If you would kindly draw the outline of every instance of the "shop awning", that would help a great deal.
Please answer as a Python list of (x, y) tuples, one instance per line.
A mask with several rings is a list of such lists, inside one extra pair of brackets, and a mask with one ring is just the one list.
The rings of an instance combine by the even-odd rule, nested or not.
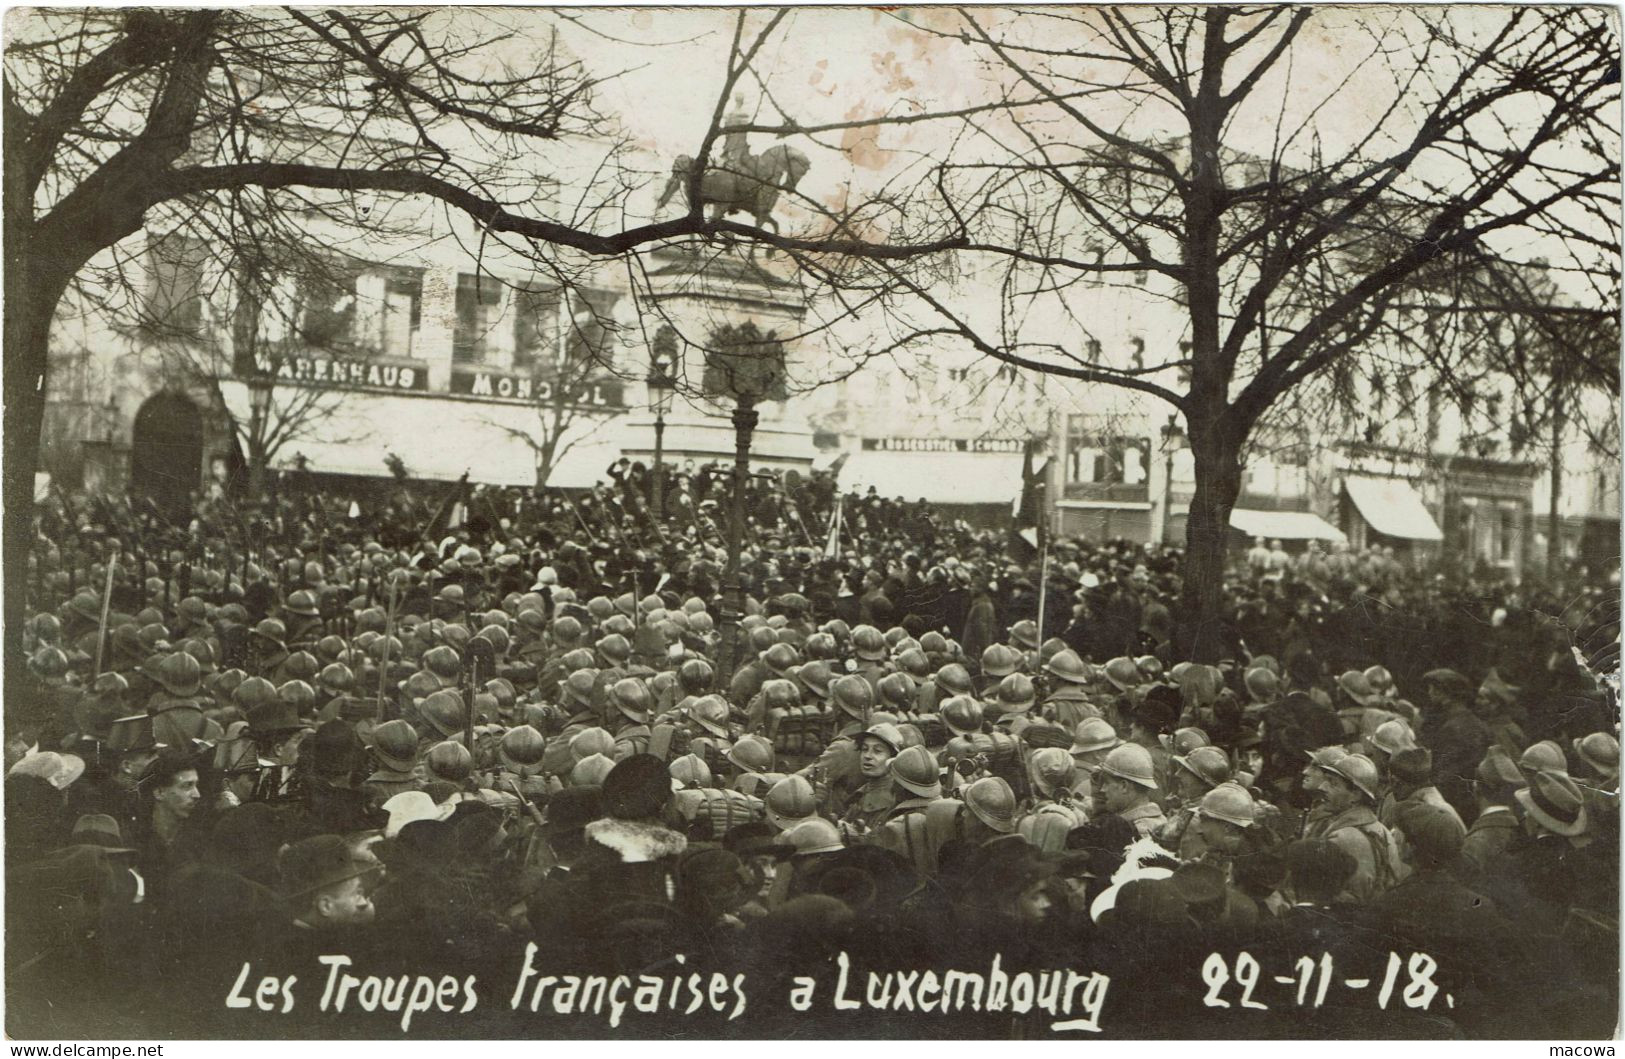
[(1011, 504), (1022, 488), (1022, 457), (1020, 453), (966, 453), (855, 451), (841, 467), (837, 482), (842, 492), (855, 491), (863, 495), (872, 486), (881, 497), (946, 504)]
[(1345, 489), (1362, 516), (1375, 531), (1391, 537), (1422, 541), (1441, 541), (1444, 537), (1415, 489), (1404, 480), (1350, 475), (1344, 478)]
[(1312, 513), (1291, 511), (1276, 511), (1232, 508), (1230, 526), (1250, 536), (1287, 540), (1318, 540), (1342, 543), (1346, 538), (1343, 532)]
[[(413, 478), (454, 481), (467, 472), (471, 482), (505, 486), (534, 486), (536, 477), (536, 458), (524, 435), (534, 436), (538, 428), (536, 409), (523, 405), (403, 396), (354, 391), (333, 391), (332, 398), (306, 417), (301, 429), (281, 446), (272, 461), (277, 468), (290, 469), (302, 454), (312, 472), (380, 477), (391, 474), (384, 460), (391, 454), (398, 456)], [(228, 412), (240, 422), (248, 421), (251, 406), (246, 384), (225, 380), (219, 386)], [(279, 387), (275, 407), (285, 407), (283, 392), (293, 387)]]

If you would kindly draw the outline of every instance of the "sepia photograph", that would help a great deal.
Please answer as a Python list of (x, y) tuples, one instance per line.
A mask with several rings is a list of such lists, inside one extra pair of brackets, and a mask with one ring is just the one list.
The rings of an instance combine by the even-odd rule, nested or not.
[(1621, 12), (1609, 6), (1372, 5), (11, 7), (4, 13), (3, 380), (4, 1036), (13, 1041), (480, 1041), (1479, 1041), (1614, 1042), (1620, 1024)]

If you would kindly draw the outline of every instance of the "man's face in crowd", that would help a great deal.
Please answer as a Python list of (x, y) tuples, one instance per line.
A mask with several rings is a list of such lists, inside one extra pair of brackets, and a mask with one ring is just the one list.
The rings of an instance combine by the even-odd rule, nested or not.
[(159, 806), (178, 818), (184, 819), (190, 815), (201, 797), (198, 785), (198, 772), (194, 769), (188, 769), (177, 774), (171, 784), (155, 792), (154, 797)]
[(1207, 848), (1217, 853), (1234, 853), (1239, 850), (1242, 838), (1242, 831), (1227, 822), (1200, 815), (1195, 820), (1198, 835)]
[(1340, 777), (1328, 775), (1319, 793), (1328, 808), (1335, 812), (1342, 812), (1360, 803), (1361, 795), (1348, 782)]
[(363, 925), (371, 922), (375, 916), (375, 909), (366, 890), (365, 877), (355, 877), (328, 888), (316, 899), (316, 907), (325, 923), (336, 925)]
[(1118, 777), (1101, 772), (1096, 774), (1095, 784), (1107, 810), (1111, 812), (1121, 812), (1132, 807), (1143, 792), (1142, 788)]
[(1043, 922), (1049, 915), (1053, 905), (1047, 880), (1040, 880), (1030, 885), (1018, 895), (1015, 905), (1017, 918), (1024, 923), (1033, 924)]
[(1193, 803), (1199, 800), (1207, 788), (1205, 784), (1196, 776), (1184, 768), (1173, 770), (1173, 793), (1176, 798), (1183, 803)]
[(134, 790), (141, 775), (157, 755), (152, 751), (136, 751), (124, 755), (120, 760), (113, 776), (114, 784), (123, 790)]
[(863, 738), (860, 748), (860, 771), (866, 779), (876, 779), (885, 775), (893, 754), (890, 748), (878, 738)]

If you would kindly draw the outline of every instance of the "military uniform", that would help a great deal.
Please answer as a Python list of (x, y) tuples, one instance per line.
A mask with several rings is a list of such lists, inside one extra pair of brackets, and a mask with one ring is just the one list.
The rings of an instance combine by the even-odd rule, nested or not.
[(1372, 808), (1364, 804), (1353, 806), (1327, 820), (1322, 833), (1325, 839), (1341, 847), (1353, 857), (1357, 867), (1347, 886), (1347, 891), (1357, 902), (1368, 902), (1376, 895), (1389, 889), (1401, 874), (1398, 851), (1391, 833), (1381, 824)]
[(1053, 718), (1055, 722), (1071, 731), (1085, 719), (1096, 715), (1098, 708), (1082, 685), (1063, 681), (1042, 704), (1044, 714)]

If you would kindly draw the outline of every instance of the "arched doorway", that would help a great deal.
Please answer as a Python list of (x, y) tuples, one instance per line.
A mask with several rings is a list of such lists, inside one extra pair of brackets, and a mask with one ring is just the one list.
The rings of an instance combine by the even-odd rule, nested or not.
[(177, 516), (185, 511), (191, 491), (197, 488), (201, 477), (203, 428), (201, 412), (189, 398), (175, 393), (160, 393), (148, 399), (137, 412), (133, 426), (130, 483), (132, 493), (150, 498), (168, 515)]

